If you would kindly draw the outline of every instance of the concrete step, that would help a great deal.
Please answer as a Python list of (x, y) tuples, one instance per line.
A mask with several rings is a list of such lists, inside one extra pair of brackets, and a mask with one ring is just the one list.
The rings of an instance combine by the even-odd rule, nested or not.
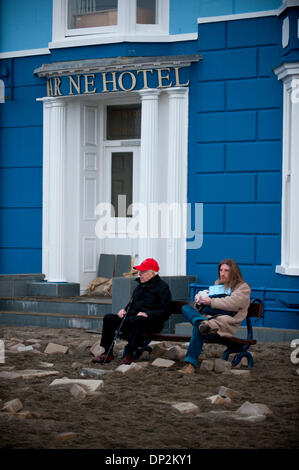
[(107, 313), (112, 312), (112, 302), (111, 298), (99, 299), (100, 298), (93, 299), (80, 297), (74, 298), (34, 298), (24, 297), (11, 299), (4, 298), (0, 299), (0, 324), (4, 325), (25, 326), (38, 326), (64, 328), (68, 327), (101, 330), (103, 317)]
[[(294, 339), (299, 338), (299, 329), (283, 329), (277, 328), (257, 327), (253, 327), (253, 338), (259, 342), (290, 342)], [(175, 333), (178, 334), (190, 335), (191, 337), (193, 327), (190, 323), (186, 322), (182, 322), (175, 325)], [(240, 327), (236, 336), (240, 338), (246, 339), (247, 335), (247, 327)]]

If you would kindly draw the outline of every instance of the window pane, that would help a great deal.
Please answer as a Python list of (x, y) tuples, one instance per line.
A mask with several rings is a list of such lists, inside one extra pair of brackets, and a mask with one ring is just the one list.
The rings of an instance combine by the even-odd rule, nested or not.
[(107, 106), (107, 140), (134, 139), (140, 138), (141, 128), (141, 105), (132, 105), (128, 106)]
[(136, 19), (137, 24), (155, 24), (157, 23), (156, 18), (156, 0), (137, 0), (137, 4)]
[[(128, 217), (127, 212), (128, 207), (132, 204), (132, 196), (133, 188), (132, 184), (133, 178), (133, 152), (119, 152), (117, 153), (112, 153), (111, 188), (111, 203), (115, 210), (115, 217)], [(118, 196), (126, 196), (121, 199), (119, 200)]]
[(117, 16), (118, 0), (68, 0), (68, 28), (70, 29), (96, 27), (115, 25), (117, 24)]

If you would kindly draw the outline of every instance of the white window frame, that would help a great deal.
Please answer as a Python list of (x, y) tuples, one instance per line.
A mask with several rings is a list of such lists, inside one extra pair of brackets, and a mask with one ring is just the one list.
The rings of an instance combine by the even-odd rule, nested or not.
[(157, 24), (153, 25), (142, 24), (136, 24), (136, 0), (119, 0), (118, 5), (118, 25), (113, 25), (94, 28), (67, 29), (67, 0), (53, 0), (53, 14), (52, 37), (52, 43), (49, 44), (49, 48), (74, 46), (98, 44), (114, 42), (133, 41), (156, 41), (169, 36), (169, 0), (157, 0)]

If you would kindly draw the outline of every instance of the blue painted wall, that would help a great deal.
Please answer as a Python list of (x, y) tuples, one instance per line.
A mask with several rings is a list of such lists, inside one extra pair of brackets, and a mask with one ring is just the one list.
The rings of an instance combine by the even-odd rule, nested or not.
[[(48, 47), (48, 43), (52, 41), (52, 0), (31, 0), (28, 3), (23, 0), (0, 0), (0, 53), (4, 52), (36, 49)], [(180, 0), (170, 0), (170, 34), (181, 34), (197, 32), (197, 17), (214, 16), (275, 9), (281, 6), (283, 0), (188, 0), (183, 2)]]
[[(193, 67), (193, 74), (190, 86), (190, 112), (188, 194), (190, 202), (204, 202), (203, 246), (198, 250), (188, 250), (188, 274), (197, 274), (201, 285), (210, 285), (217, 277), (217, 263), (224, 258), (234, 258), (239, 264), (245, 279), (254, 287), (299, 288), (299, 277), (275, 275), (275, 267), (280, 264), (281, 204), (282, 128), (282, 85), (272, 70), (280, 64), (283, 51), (281, 47), (281, 20), (277, 17), (266, 17), (247, 20), (199, 24), (199, 51), (203, 56), (203, 60)], [(299, 327), (298, 316), (280, 312), (272, 313), (266, 317), (265, 326)], [(273, 305), (282, 294), (266, 294)]]
[(0, 0), (0, 52), (16, 51), (30, 49), (47, 48), (52, 36), (52, 0), (30, 0), (30, 2), (22, 0)]

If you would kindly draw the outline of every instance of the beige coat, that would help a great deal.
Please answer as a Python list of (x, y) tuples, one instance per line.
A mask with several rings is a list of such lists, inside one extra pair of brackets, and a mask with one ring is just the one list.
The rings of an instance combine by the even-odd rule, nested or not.
[[(217, 332), (220, 336), (227, 337), (235, 336), (240, 324), (246, 317), (250, 303), (250, 299), (251, 287), (245, 282), (240, 282), (233, 290), (230, 296), (219, 298), (212, 298), (211, 304), (211, 308), (237, 312), (237, 314), (233, 317), (226, 315), (222, 315), (208, 321), (211, 327), (212, 328), (218, 328)], [(213, 318), (212, 316), (207, 316), (208, 319)]]

